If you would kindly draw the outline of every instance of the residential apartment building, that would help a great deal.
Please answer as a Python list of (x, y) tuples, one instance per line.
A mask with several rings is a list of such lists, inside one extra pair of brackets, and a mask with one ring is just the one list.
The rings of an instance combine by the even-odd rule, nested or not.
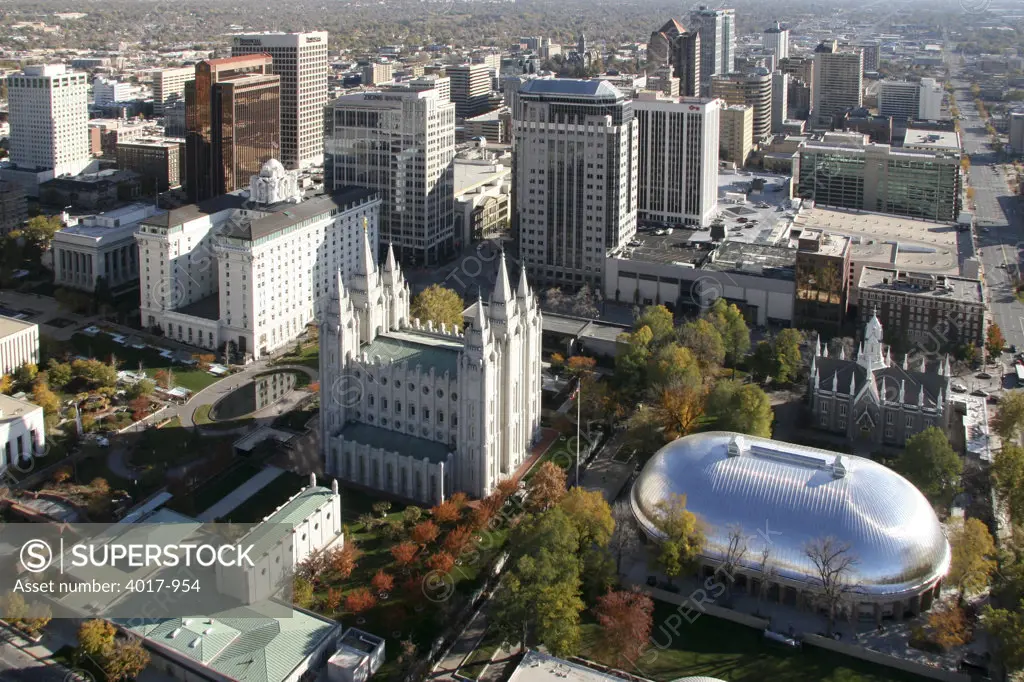
[(699, 33), (701, 54), (700, 61), (702, 88), (710, 89), (711, 78), (716, 75), (730, 73), (734, 70), (736, 37), (735, 18), (735, 9), (711, 9), (702, 5), (691, 11), (689, 18), (690, 30)]
[(908, 344), (929, 343), (929, 348), (965, 344), (983, 346), (986, 336), (986, 303), (981, 280), (948, 275), (906, 272), (895, 269), (865, 266), (861, 271), (857, 289), (857, 307), (860, 315), (876, 314), (886, 329), (896, 332), (895, 338), (907, 339)]
[(9, 139), (10, 153), (9, 160), (19, 169), (29, 172), (42, 172), (39, 182), (64, 175), (75, 175), (87, 169), (92, 162), (88, 138), (88, 77), (85, 73), (69, 72), (63, 64), (25, 66), (21, 72), (7, 76), (10, 131)]
[(337, 98), (328, 109), (325, 138), (325, 187), (338, 189), (352, 185), (373, 189), (382, 197), (381, 218), (381, 239), (392, 244), (403, 262), (437, 263), (454, 248), (454, 198), (453, 161), (455, 157), (455, 104), (441, 99), (437, 89), (419, 90), (392, 88), (384, 92), (354, 93)]
[(446, 67), (446, 75), (450, 79), (451, 95), (451, 101), (455, 103), (456, 109), (456, 116), (461, 119), (479, 115), (487, 110), (492, 87), (492, 70), (485, 64), (465, 64)]
[(790, 81), (789, 75), (779, 71), (773, 71), (771, 75), (772, 96), (771, 107), (771, 133), (776, 134), (784, 133), (785, 122), (788, 120), (789, 102), (788, 98)]
[(804, 140), (798, 147), (797, 196), (813, 200), (819, 204), (951, 223), (955, 223), (960, 212), (961, 177), (960, 154), (956, 152), (898, 148), (869, 142), (867, 135), (855, 133), (827, 133), (820, 138)]
[(166, 107), (176, 102), (184, 102), (185, 83), (195, 80), (195, 69), (194, 65), (179, 67), (159, 69), (150, 72), (153, 80), (153, 111), (155, 116), (163, 116)]
[(39, 364), (39, 328), (37, 324), (32, 323), (6, 316), (0, 315), (0, 375), (10, 374), (16, 369), (26, 363)]
[(762, 39), (762, 43), (764, 50), (772, 52), (775, 56), (776, 64), (781, 60), (789, 57), (789, 29), (782, 28), (780, 23), (777, 20), (773, 25), (764, 31)]
[(129, 83), (124, 83), (113, 79), (109, 79), (102, 77), (98, 77), (92, 82), (93, 96), (93, 102), (96, 107), (109, 106), (121, 102), (125, 102), (132, 98), (133, 92), (133, 86)]
[(131, 142), (119, 143), (116, 149), (117, 166), (121, 169), (133, 171), (139, 175), (141, 179), (143, 192), (148, 194), (159, 193), (184, 185), (186, 164), (185, 157), (185, 140), (172, 138), (141, 138)]
[(852, 48), (840, 49), (836, 41), (824, 41), (816, 48), (813, 58), (813, 100), (809, 123), (816, 127), (832, 128), (834, 115), (850, 109), (857, 109), (863, 106), (863, 52)]
[(263, 54), (270, 54), (272, 58), (271, 72), (280, 78), (280, 151), (275, 156), (289, 169), (317, 166), (323, 163), (323, 112), (328, 100), (328, 33), (324, 31), (295, 33), (283, 33), (271, 32), (234, 35), (232, 39), (232, 56)]
[(789, 76), (788, 99), (788, 109), (787, 118), (807, 121), (809, 117), (814, 97), (814, 65), (812, 57), (791, 57), (779, 60), (778, 69)]
[(139, 278), (139, 254), (135, 239), (135, 232), (141, 222), (162, 215), (163, 211), (150, 204), (132, 204), (127, 206), (83, 218), (77, 224), (66, 227), (55, 234), (52, 244), (54, 267), (54, 281), (57, 286), (89, 292), (104, 290), (108, 293), (137, 286)]
[(197, 202), (246, 187), (251, 176), (258, 174), (264, 163), (280, 154), (280, 77), (271, 73), (272, 58), (268, 53), (202, 61), (196, 65), (196, 80), (186, 83), (186, 174), (189, 200)]
[(27, 472), (32, 470), (32, 457), (45, 455), (45, 426), (43, 408), (35, 404), (0, 394), (0, 476), (12, 465), (15, 469)]
[(638, 127), (638, 146), (637, 207), (639, 219), (675, 224), (708, 226), (716, 213), (718, 196), (719, 113), (722, 103), (719, 99), (672, 98), (653, 93), (641, 93), (632, 103)]
[(435, 74), (424, 75), (396, 84), (403, 88), (415, 90), (437, 89), (440, 102), (451, 102), (451, 79), (447, 76), (442, 76)]
[(771, 74), (765, 69), (758, 69), (749, 73), (733, 73), (714, 76), (711, 80), (711, 96), (722, 99), (729, 105), (746, 105), (752, 107), (753, 121), (753, 141), (755, 146), (772, 134), (772, 123), (773, 80)]
[(520, 256), (533, 282), (573, 287), (588, 285), (596, 289), (602, 285), (605, 253), (624, 244), (635, 234), (637, 215), (638, 129), (632, 103), (614, 86), (601, 80), (537, 79), (525, 83), (519, 91), (519, 110), (513, 122), (516, 151), (514, 159), (515, 206)]
[(248, 359), (256, 360), (292, 342), (317, 315), (317, 304), (338, 272), (351, 277), (365, 237), (375, 246), (378, 239), (380, 201), (372, 190), (356, 188), (304, 198), (298, 186), (297, 171), (286, 171), (278, 161), (272, 159), (251, 179), (247, 196), (240, 192), (224, 195), (203, 203), (175, 209), (143, 220), (136, 233), (140, 262), (140, 312), (143, 325), (161, 328), (167, 337), (202, 348), (217, 350), (224, 347)]
[(745, 165), (753, 149), (753, 107), (745, 105), (727, 105), (721, 107), (719, 114), (720, 122), (719, 142), (720, 158), (725, 161), (730, 161), (741, 167)]
[(365, 86), (371, 85), (376, 86), (393, 82), (394, 78), (393, 74), (394, 70), (393, 64), (389, 62), (371, 62), (362, 67), (361, 72), (361, 83)]
[(879, 41), (865, 41), (860, 44), (859, 48), (863, 55), (863, 69), (865, 73), (873, 73), (878, 71), (880, 63), (880, 51), (881, 47)]

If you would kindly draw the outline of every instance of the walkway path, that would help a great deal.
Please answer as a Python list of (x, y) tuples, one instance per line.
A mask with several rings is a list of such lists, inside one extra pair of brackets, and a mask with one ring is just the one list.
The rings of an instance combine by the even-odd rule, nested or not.
[(204, 522), (212, 522), (219, 518), (222, 518), (256, 494), (279, 476), (285, 472), (276, 466), (267, 466), (247, 481), (232, 491), (215, 504), (197, 516), (197, 520)]

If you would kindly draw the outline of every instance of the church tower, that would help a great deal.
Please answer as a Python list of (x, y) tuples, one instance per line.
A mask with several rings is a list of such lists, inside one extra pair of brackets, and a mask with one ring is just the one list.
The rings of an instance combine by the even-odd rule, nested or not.
[(362, 343), (369, 343), (378, 335), (389, 331), (389, 319), (382, 281), (377, 266), (374, 251), (370, 243), (365, 217), (362, 239), (362, 247), (351, 284), (351, 296), (353, 307), (360, 322)]
[(328, 437), (340, 431), (347, 419), (347, 407), (356, 403), (358, 396), (349, 394), (360, 390), (353, 381), (351, 387), (345, 383), (352, 380), (347, 369), (349, 362), (359, 354), (360, 342), (360, 321), (353, 308), (352, 301), (345, 287), (339, 270), (336, 274), (332, 288), (321, 307), (323, 312), (319, 332), (319, 375), (325, 382), (321, 389), (321, 443), (328, 443)]
[(390, 330), (397, 330), (409, 324), (411, 297), (410, 289), (395, 258), (392, 246), (389, 242), (384, 268), (381, 276), (383, 287), (383, 293), (388, 314), (387, 325)]
[(492, 332), (482, 299), (478, 298), (475, 313), (470, 320), (464, 332), (464, 349), (459, 359), (458, 385), (461, 398), (458, 402), (459, 426), (457, 446), (459, 455), (454, 486), (482, 499), (492, 491), (497, 472), (495, 466), (497, 443), (494, 435), (497, 431), (496, 395), (500, 381), (496, 370), (497, 352), (492, 341)]
[(857, 362), (870, 373), (888, 366), (883, 349), (883, 329), (875, 311), (865, 328), (864, 339), (858, 353)]

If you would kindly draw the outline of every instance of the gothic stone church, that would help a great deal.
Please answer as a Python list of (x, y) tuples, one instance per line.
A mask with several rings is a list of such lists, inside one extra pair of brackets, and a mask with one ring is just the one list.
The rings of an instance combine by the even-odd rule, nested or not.
[(321, 431), (327, 475), (432, 506), (459, 491), (483, 498), (524, 463), (540, 431), (542, 314), (523, 272), (513, 292), (503, 257), (488, 307), (480, 304), (464, 332), (410, 319), (410, 290), (390, 248), (383, 268), (377, 268), (368, 239), (364, 236), (363, 251), (348, 286), (338, 276), (321, 309), (320, 375), (323, 388)]
[(928, 365), (924, 358), (913, 363), (907, 355), (900, 364), (892, 360), (888, 347), (882, 347), (883, 327), (874, 314), (865, 327), (864, 337), (855, 359), (848, 359), (841, 353), (838, 358), (829, 357), (827, 347), (822, 349), (817, 342), (811, 361), (808, 392), (815, 428), (844, 435), (851, 440), (902, 447), (908, 438), (933, 425), (948, 431), (952, 408), (950, 387), (951, 375), (948, 357)]

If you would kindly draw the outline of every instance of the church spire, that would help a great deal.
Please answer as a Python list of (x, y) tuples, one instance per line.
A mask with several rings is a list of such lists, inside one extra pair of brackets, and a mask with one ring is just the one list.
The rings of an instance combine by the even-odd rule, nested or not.
[(505, 255), (503, 250), (500, 255), (499, 266), (498, 272), (492, 297), (492, 302), (503, 303), (507, 303), (512, 300), (512, 296)]
[(525, 265), (524, 263), (521, 267), (520, 278), (518, 283), (517, 298), (526, 300), (530, 298), (530, 294)]
[(376, 259), (370, 241), (368, 231), (368, 219), (364, 216), (363, 221), (362, 250), (357, 265), (356, 274), (368, 278), (377, 272)]

